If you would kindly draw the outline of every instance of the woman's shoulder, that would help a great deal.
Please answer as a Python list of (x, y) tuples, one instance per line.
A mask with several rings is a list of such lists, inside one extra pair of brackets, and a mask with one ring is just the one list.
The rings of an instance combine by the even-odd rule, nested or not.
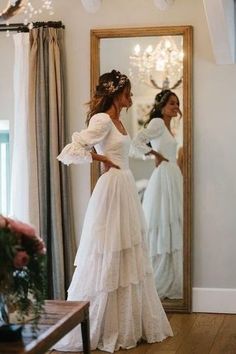
[(112, 122), (108, 114), (106, 113), (95, 113), (91, 118), (89, 124), (90, 127), (93, 127), (108, 131), (111, 127), (112, 126)]
[(153, 118), (150, 122), (149, 121), (148, 128), (159, 129), (163, 129), (165, 128), (165, 124), (162, 118), (155, 117), (157, 118)]
[(92, 116), (90, 120), (90, 122), (96, 123), (100, 122), (98, 123), (110, 124), (112, 123), (110, 118), (108, 114), (106, 113), (100, 112), (102, 113), (97, 113)]

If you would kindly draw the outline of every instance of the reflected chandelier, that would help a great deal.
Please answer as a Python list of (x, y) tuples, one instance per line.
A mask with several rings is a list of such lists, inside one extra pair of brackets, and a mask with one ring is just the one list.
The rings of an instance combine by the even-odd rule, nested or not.
[[(165, 36), (156, 46), (154, 49), (152, 45), (148, 45), (143, 51), (138, 43), (134, 48), (134, 53), (129, 57), (130, 63), (129, 74), (132, 80), (137, 80), (157, 89), (175, 89), (182, 83), (183, 71), (183, 57), (184, 55), (183, 50), (178, 48), (174, 40), (171, 36)], [(182, 48), (182, 42), (180, 47)]]

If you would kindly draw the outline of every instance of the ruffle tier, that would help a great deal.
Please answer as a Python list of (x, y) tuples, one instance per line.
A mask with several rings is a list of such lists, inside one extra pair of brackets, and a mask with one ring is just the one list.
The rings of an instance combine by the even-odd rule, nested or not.
[(78, 252), (75, 259), (75, 265), (79, 264), (81, 259), (86, 255), (97, 254), (97, 253), (106, 254), (119, 251), (130, 248), (141, 243), (146, 242), (146, 225), (141, 205), (139, 200), (135, 183), (133, 176), (130, 170), (127, 169), (121, 170), (113, 168), (101, 176), (98, 181), (90, 199), (86, 214)]
[(183, 299), (183, 250), (176, 250), (170, 254), (164, 253), (166, 254), (157, 255), (152, 257), (152, 263), (155, 282), (157, 291), (160, 299), (168, 298), (169, 299)]
[[(165, 338), (173, 335), (171, 328), (156, 291), (151, 264), (146, 243), (146, 227), (143, 212), (139, 200), (133, 176), (129, 170), (110, 169), (107, 173), (103, 174), (99, 179), (90, 200), (85, 219), (80, 244), (75, 261), (76, 267), (68, 293), (68, 300), (74, 301), (83, 300), (90, 301), (90, 333), (92, 350), (97, 348), (110, 352), (123, 348), (135, 347), (141, 338), (150, 343), (161, 341)], [(82, 344), (80, 326), (78, 326), (54, 346), (57, 350), (74, 352), (82, 350)]]
[(181, 173), (176, 163), (166, 162), (162, 162), (160, 166), (153, 171), (144, 194), (143, 203), (143, 208), (148, 227), (148, 239), (150, 254), (153, 256), (158, 254), (171, 253), (177, 250), (181, 250), (183, 246), (183, 182)]
[[(173, 336), (173, 333), (165, 313), (156, 292), (152, 274), (148, 274), (139, 284), (131, 284), (126, 287), (120, 287), (112, 292), (101, 292), (90, 298), (90, 326), (91, 348), (93, 351), (97, 348), (104, 351), (113, 352), (120, 349), (128, 349), (136, 346), (139, 340), (143, 339), (149, 343), (160, 342), (169, 336)], [(54, 346), (56, 350), (73, 352), (82, 351), (82, 347), (81, 330), (79, 325)], [(71, 293), (67, 300), (78, 300), (78, 293)], [(79, 300), (86, 300), (82, 298)]]
[[(138, 244), (120, 251), (105, 253), (95, 253), (81, 257), (75, 270), (71, 284), (68, 290), (68, 295), (78, 293), (85, 298), (93, 296), (100, 292), (111, 292), (116, 290), (120, 287), (126, 287), (132, 284), (139, 284), (148, 274), (152, 274), (153, 270), (151, 264), (146, 243), (140, 243)], [(89, 271), (85, 273), (84, 269), (88, 269)], [(76, 281), (80, 278), (80, 282)], [(82, 283), (84, 287), (80, 287)]]

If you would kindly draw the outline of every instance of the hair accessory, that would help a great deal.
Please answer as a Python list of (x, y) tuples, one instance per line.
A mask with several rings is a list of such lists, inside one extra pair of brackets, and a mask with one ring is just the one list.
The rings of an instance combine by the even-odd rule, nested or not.
[(126, 75), (122, 75), (120, 72), (116, 72), (116, 74), (115, 79), (118, 79), (116, 80), (111, 80), (107, 82), (102, 83), (102, 85), (105, 89), (106, 93), (109, 95), (114, 93), (120, 89), (125, 86), (125, 85), (129, 80), (127, 76)]
[(164, 90), (162, 91), (156, 95), (155, 100), (155, 104), (158, 105), (162, 102), (165, 101), (166, 97), (172, 92), (169, 90)]

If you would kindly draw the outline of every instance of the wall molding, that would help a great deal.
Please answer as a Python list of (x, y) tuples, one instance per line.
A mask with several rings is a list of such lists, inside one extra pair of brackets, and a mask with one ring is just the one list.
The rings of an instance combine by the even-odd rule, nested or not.
[(236, 314), (236, 289), (218, 288), (193, 288), (192, 295), (193, 295), (192, 302), (192, 312), (215, 313), (223, 313)]

